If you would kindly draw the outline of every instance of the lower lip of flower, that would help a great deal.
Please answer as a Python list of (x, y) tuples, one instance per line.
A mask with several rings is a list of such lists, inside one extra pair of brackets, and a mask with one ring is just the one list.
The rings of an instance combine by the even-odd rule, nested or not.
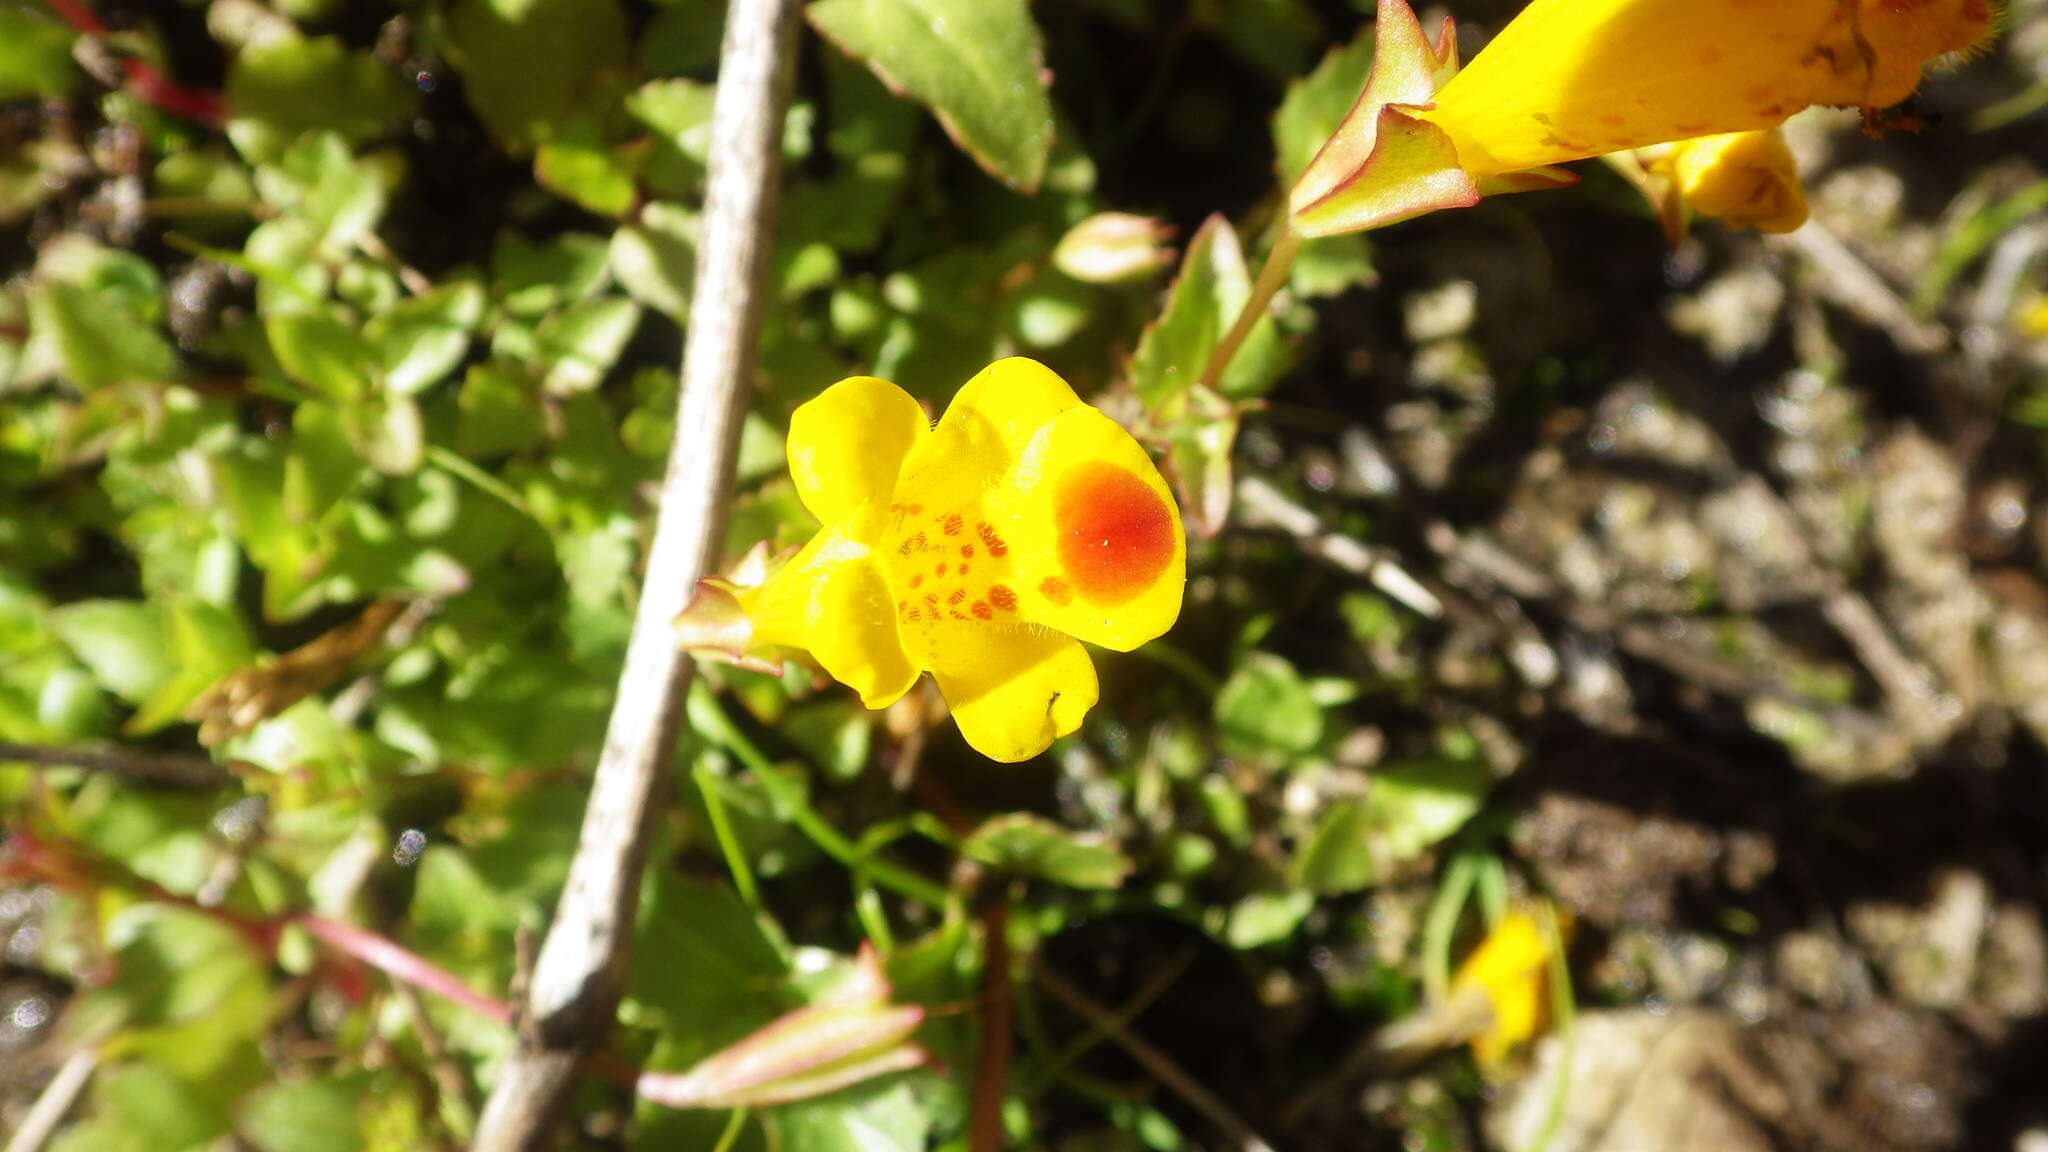
[(1082, 595), (1094, 603), (1115, 604), (1130, 600), (1155, 582), (1173, 556), (1172, 515), (1164, 500), (1132, 471), (1101, 461), (1083, 461), (1068, 469), (1057, 481), (1053, 500), (1060, 562)]

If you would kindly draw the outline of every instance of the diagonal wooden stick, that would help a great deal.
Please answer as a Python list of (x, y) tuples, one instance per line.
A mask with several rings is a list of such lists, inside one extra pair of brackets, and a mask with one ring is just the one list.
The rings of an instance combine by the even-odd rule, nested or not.
[(564, 892), (536, 963), (524, 1003), (519, 1045), (502, 1067), (471, 1146), (477, 1152), (545, 1149), (582, 1064), (610, 1031), (624, 981), (647, 837), (679, 730), (692, 667), (673, 639), (672, 621), (715, 556), (720, 539), (735, 443), (752, 373), (760, 304), (759, 283), (767, 255), (797, 0), (730, 0), (713, 113), (709, 176), (698, 265), (683, 362), (680, 406), (645, 577), (610, 720)]

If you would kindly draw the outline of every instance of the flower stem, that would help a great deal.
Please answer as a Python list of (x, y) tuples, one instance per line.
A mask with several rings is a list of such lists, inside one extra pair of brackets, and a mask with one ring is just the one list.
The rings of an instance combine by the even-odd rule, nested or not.
[(1198, 385), (1214, 390), (1231, 362), (1259, 319), (1265, 315), (1272, 299), (1283, 284), (1304, 238), (1289, 225), (1285, 227), (1272, 247), (1248, 297), (1231, 327), (1213, 351), (1202, 371)]

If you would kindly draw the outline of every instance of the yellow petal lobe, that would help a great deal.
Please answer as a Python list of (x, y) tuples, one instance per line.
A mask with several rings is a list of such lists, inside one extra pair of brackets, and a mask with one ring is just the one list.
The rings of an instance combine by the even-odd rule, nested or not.
[(1010, 467), (1036, 431), (1063, 412), (1084, 406), (1066, 382), (1044, 365), (1025, 357), (1010, 357), (989, 365), (960, 389), (932, 431), (904, 464), (895, 499), (901, 503), (936, 504), (956, 501), (995, 481)]
[(791, 418), (786, 451), (791, 475), (804, 506), (824, 525), (850, 522), (863, 506), (879, 508), (888, 504), (906, 459), (929, 432), (929, 421), (918, 402), (895, 384), (872, 377), (855, 377), (840, 381), (797, 408)]
[(921, 657), (927, 663), (967, 743), (979, 753), (999, 762), (1020, 762), (1045, 750), (1053, 740), (1076, 730), (1099, 696), (1096, 675), (1087, 653), (1077, 641), (1044, 629), (1016, 623), (961, 624), (948, 622), (924, 630)]
[(1091, 407), (1068, 410), (1038, 432), (1003, 482), (984, 499), (992, 531), (1007, 542), (1012, 590), (1020, 618), (1113, 650), (1128, 651), (1164, 633), (1179, 615), (1185, 583), (1186, 549), (1184, 528), (1171, 491), (1143, 448), (1120, 426)]

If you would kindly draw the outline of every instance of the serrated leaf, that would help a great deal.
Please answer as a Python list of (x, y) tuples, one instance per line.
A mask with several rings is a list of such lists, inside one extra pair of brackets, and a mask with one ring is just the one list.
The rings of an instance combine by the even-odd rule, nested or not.
[(639, 302), (680, 322), (686, 317), (694, 281), (698, 220), (695, 214), (675, 204), (657, 200), (646, 205), (634, 223), (621, 227), (612, 236), (609, 257), (611, 270), (623, 288)]
[(1323, 726), (1322, 712), (1299, 673), (1284, 658), (1266, 653), (1255, 653), (1245, 659), (1217, 694), (1214, 709), (1219, 732), (1225, 739), (1252, 749), (1297, 756), (1313, 749), (1320, 740)]
[(1302, 887), (1326, 895), (1353, 891), (1377, 881), (1395, 866), (1412, 860), (1462, 827), (1480, 808), (1493, 781), (1483, 764), (1465, 761), (1430, 761), (1392, 766), (1373, 774), (1366, 796), (1342, 801), (1323, 811), (1315, 831), (1294, 863), (1294, 881)]
[(369, 392), (376, 365), (378, 354), (360, 332), (326, 313), (307, 312), (267, 316), (263, 325), (271, 348), (287, 377), (322, 398), (345, 404)]
[(624, 297), (610, 296), (580, 302), (547, 317), (535, 329), (538, 356), (544, 367), (543, 383), (547, 390), (558, 395), (589, 391), (597, 386), (616, 361), (638, 325), (641, 313), (639, 305)]
[(1115, 844), (1098, 835), (1074, 832), (1030, 813), (1013, 813), (991, 818), (970, 834), (961, 847), (962, 854), (993, 867), (1078, 888), (1117, 889), (1132, 870), (1131, 862)]
[(495, 136), (511, 148), (525, 152), (554, 137), (593, 82), (624, 69), (629, 57), (624, 17), (614, 0), (462, 0), (448, 17), (448, 44), (452, 58), (463, 78), (469, 103)]
[(141, 703), (176, 673), (174, 658), (164, 645), (164, 627), (158, 606), (132, 601), (88, 600), (58, 608), (50, 614), (50, 627), (86, 666), (101, 685), (128, 703)]
[[(1196, 383), (1209, 358), (1250, 296), (1252, 281), (1239, 240), (1227, 220), (1215, 214), (1204, 223), (1190, 243), (1161, 314), (1144, 332), (1130, 362), (1129, 376), (1132, 386), (1148, 409), (1155, 412)], [(1286, 352), (1270, 315), (1256, 322), (1219, 382), (1219, 392), (1233, 398), (1262, 394), (1276, 381), (1284, 366)]]
[(306, 131), (332, 131), (353, 144), (376, 135), (408, 108), (412, 97), (406, 86), (364, 53), (350, 52), (337, 38), (281, 36), (250, 44), (237, 55), (229, 70), (225, 94), (231, 114), (226, 128), (230, 139), (246, 159), (259, 164), (276, 158)]
[(819, 0), (805, 9), (811, 23), (825, 38), (866, 64), (892, 90), (917, 100), (932, 110), (953, 140), (992, 175), (1020, 192), (1034, 193), (1044, 177), (1053, 137), (1052, 109), (1046, 85), (1041, 38), (1024, 0)]
[(1275, 169), (1280, 188), (1290, 187), (1327, 139), (1335, 132), (1362, 93), (1372, 65), (1375, 37), (1369, 24), (1351, 43), (1331, 49), (1312, 72), (1291, 82), (1280, 105), (1273, 115), (1272, 129), (1275, 147)]
[(570, 122), (556, 137), (540, 145), (536, 155), (534, 172), (537, 182), (591, 212), (615, 218), (628, 214), (638, 194), (632, 167), (600, 130), (594, 119), (581, 117)]
[(31, 97), (54, 99), (61, 97), (80, 76), (70, 54), (77, 34), (56, 20), (44, 17), (32, 9), (0, 8), (0, 101), (11, 101)]

